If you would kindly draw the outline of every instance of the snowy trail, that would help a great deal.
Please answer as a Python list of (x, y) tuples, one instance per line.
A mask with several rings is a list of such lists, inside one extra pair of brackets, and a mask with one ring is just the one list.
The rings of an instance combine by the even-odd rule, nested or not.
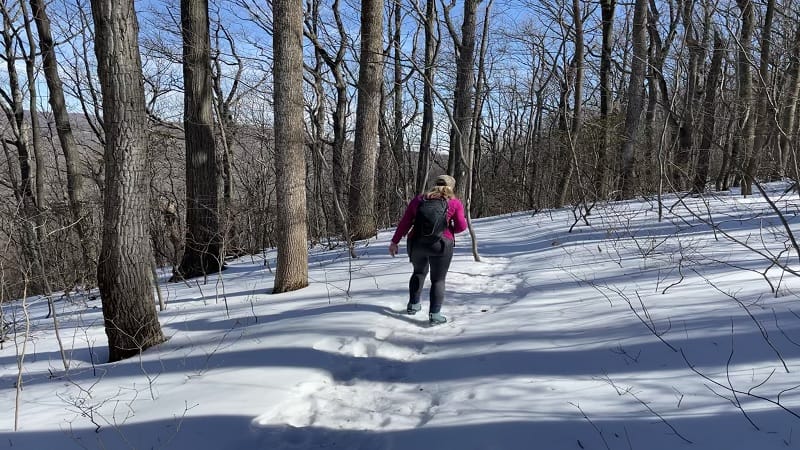
[[(674, 219), (656, 222), (652, 203), (629, 203), (595, 208), (590, 226), (581, 225), (567, 232), (574, 219), (570, 210), (502, 216), (475, 221), (483, 261), (474, 263), (466, 235), (459, 236), (443, 311), (452, 321), (429, 328), (425, 306), (415, 317), (403, 313), (411, 267), (406, 258), (390, 258), (386, 251), (389, 233), (359, 245), (361, 257), (350, 262), (342, 250), (312, 249), (308, 289), (270, 296), (272, 276), (260, 259), (243, 258), (206, 284), (163, 284), (169, 307), (159, 315), (170, 340), (132, 360), (102, 365), (104, 334), (98, 300), (58, 304), (72, 359), (69, 375), (64, 375), (43, 300), (32, 300), (33, 333), (26, 359), (20, 414), (21, 432), (12, 433), (13, 415), (0, 413), (0, 448), (39, 450), (44, 448), (282, 450), (345, 448), (371, 450), (530, 450), (610, 449), (615, 450), (738, 450), (795, 448), (800, 421), (782, 408), (800, 412), (800, 391), (796, 375), (800, 368), (800, 324), (796, 304), (800, 281), (770, 268), (741, 245), (714, 235), (701, 223)], [(751, 198), (740, 202), (728, 197), (709, 212), (734, 227), (725, 231), (773, 253), (782, 251), (785, 238), (768, 209)], [(9, 344), (0, 353), (0, 402), (13, 405), (17, 372), (15, 348)], [(726, 385), (773, 400), (780, 394), (780, 406), (754, 397), (732, 397)], [(765, 277), (780, 291), (774, 296)]]
[[(311, 346), (315, 349), (326, 353), (346, 356), (349, 363), (330, 374), (297, 383), (285, 402), (253, 420), (253, 429), (257, 434), (260, 427), (271, 430), (259, 438), (259, 443), (275, 449), (299, 449), (320, 447), (334, 439), (329, 433), (297, 433), (297, 439), (284, 438), (293, 429), (312, 427), (335, 430), (387, 430), (400, 431), (435, 426), (441, 420), (463, 415), (463, 402), (473, 402), (478, 395), (470, 382), (457, 386), (448, 386), (427, 380), (430, 376), (414, 368), (447, 356), (447, 348), (438, 342), (462, 336), (470, 326), (491, 314), (495, 308), (506, 306), (510, 303), (504, 296), (513, 291), (514, 281), (499, 275), (509, 262), (503, 258), (491, 258), (491, 263), (471, 264), (463, 254), (454, 265), (448, 277), (448, 296), (445, 307), (451, 322), (432, 327), (427, 324), (426, 301), (421, 312), (415, 315), (405, 315), (404, 291), (400, 290), (399, 299), (391, 304), (383, 304), (386, 313), (364, 324), (364, 336), (342, 336), (321, 338)], [(348, 448), (379, 450), (393, 448), (392, 439), (369, 435), (359, 443), (348, 439)], [(405, 285), (410, 274), (397, 275), (402, 281), (394, 284)], [(404, 260), (394, 264), (407, 264)]]

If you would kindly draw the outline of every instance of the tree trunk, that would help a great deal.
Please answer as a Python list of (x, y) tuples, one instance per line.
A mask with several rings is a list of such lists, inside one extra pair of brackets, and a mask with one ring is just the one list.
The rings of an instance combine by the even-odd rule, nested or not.
[(643, 88), (647, 62), (647, 36), (646, 32), (647, 10), (647, 0), (636, 0), (634, 6), (632, 36), (633, 52), (631, 66), (631, 74), (628, 89), (628, 105), (626, 114), (624, 134), (621, 150), (622, 163), (618, 199), (626, 199), (634, 197), (635, 187), (635, 146), (644, 100)]
[(212, 109), (213, 99), (211, 72), (208, 0), (181, 0), (181, 14), (183, 45), (184, 105), (184, 121), (186, 168), (186, 232), (184, 253), (178, 272), (185, 279), (217, 272), (223, 268), (224, 261), (221, 252), (221, 236), (219, 226), (218, 195), (218, 181)]
[[(36, 230), (40, 220), (35, 186), (36, 180), (31, 166), (32, 148), (29, 136), (29, 125), (25, 120), (25, 106), (16, 64), (18, 56), (16, 42), (20, 39), (8, 11), (4, 8), (0, 8), (3, 18), (2, 34), (4, 50), (3, 55), (6, 65), (9, 92), (5, 92), (3, 97), (9, 103), (2, 108), (6, 116), (7, 123), (13, 137), (3, 140), (4, 150), (9, 144), (15, 147), (19, 172), (19, 183), (14, 183), (14, 193), (17, 204), (21, 206), (21, 218), (20, 222), (22, 265), (25, 276), (31, 277), (33, 268), (39, 268), (39, 242)], [(47, 292), (45, 280), (36, 277), (32, 282), (34, 293), (43, 293)]]
[(481, 144), (481, 130), (483, 126), (482, 116), (483, 104), (485, 95), (484, 90), (486, 83), (486, 56), (488, 47), (490, 23), (490, 12), (494, 0), (489, 0), (485, 10), (484, 17), (478, 63), (478, 73), (475, 88), (475, 101), (473, 113), (474, 122), (473, 127), (473, 137), (474, 141), (471, 146), (473, 150), (472, 171), (470, 177), (468, 194), (469, 204), (465, 211), (472, 245), (471, 246), (474, 260), (478, 262), (482, 261), (478, 250), (478, 243), (477, 236), (472, 225), (472, 216), (473, 194), (479, 184)]
[(572, 64), (574, 68), (573, 93), (573, 114), (568, 135), (567, 168), (562, 184), (558, 202), (558, 206), (562, 206), (567, 203), (572, 179), (577, 168), (577, 159), (576, 148), (579, 141), (582, 122), (582, 102), (584, 75), (584, 41), (583, 18), (579, 0), (572, 0), (572, 12), (574, 28), (574, 44), (575, 48)]
[[(774, 134), (775, 126), (775, 113), (770, 104), (771, 96), (769, 83), (770, 79), (769, 69), (771, 57), (772, 29), (775, 10), (775, 0), (767, 0), (761, 39), (760, 60), (758, 75), (758, 84), (754, 91), (755, 97), (753, 106), (755, 111), (753, 146), (750, 156), (747, 161), (745, 172), (752, 181), (760, 164), (760, 157), (765, 154), (765, 148), (770, 141), (769, 137)], [(756, 128), (759, 133), (754, 133)]]
[[(337, 199), (335, 192), (332, 193), (333, 203), (326, 195), (328, 190), (330, 173), (325, 158), (326, 143), (325, 138), (327, 131), (327, 101), (325, 93), (323, 73), (324, 65), (324, 60), (321, 50), (315, 47), (313, 71), (310, 76), (313, 80), (313, 88), (315, 104), (310, 111), (310, 135), (313, 136), (311, 145), (312, 155), (312, 183), (314, 187), (313, 203), (317, 205), (316, 220), (316, 228), (312, 223), (311, 227), (318, 236), (330, 239), (335, 236), (329, 225), (330, 219), (336, 213), (331, 206)], [(311, 28), (316, 35), (319, 18), (318, 2), (315, 2), (312, 7)]]
[(333, 141), (331, 151), (333, 198), (333, 206), (335, 211), (336, 225), (346, 240), (350, 241), (347, 219), (343, 206), (348, 193), (347, 188), (349, 177), (346, 160), (345, 147), (347, 140), (347, 118), (349, 106), (348, 91), (348, 85), (345, 75), (344, 59), (348, 48), (345, 44), (348, 40), (346, 29), (339, 10), (339, 0), (334, 0), (331, 8), (340, 38), (336, 54), (332, 57), (328, 51), (328, 46), (320, 41), (317, 35), (319, 16), (319, 0), (316, 0), (310, 4), (311, 12), (306, 19), (307, 27), (304, 33), (312, 40), (316, 52), (327, 64), (334, 79), (334, 86), (336, 94), (336, 105), (332, 112)]
[(697, 167), (693, 184), (693, 192), (699, 194), (705, 192), (705, 187), (709, 172), (709, 165), (711, 148), (714, 144), (714, 131), (716, 120), (715, 112), (716, 110), (716, 94), (719, 87), (722, 71), (722, 63), (726, 51), (725, 44), (718, 31), (714, 36), (714, 48), (712, 58), (707, 80), (705, 84), (705, 95), (703, 111), (702, 139), (699, 151)]
[(72, 217), (81, 248), (84, 267), (82, 273), (87, 272), (94, 263), (94, 251), (91, 244), (92, 240), (88, 234), (83, 204), (84, 195), (83, 178), (79, 168), (80, 156), (73, 134), (66, 105), (63, 87), (59, 72), (55, 46), (51, 31), (51, 24), (46, 8), (44, 0), (30, 0), (33, 17), (37, 27), (43, 62), (43, 70), (49, 91), (49, 102), (53, 113), (58, 139), (66, 161), (67, 193)]
[[(245, 69), (243, 61), (236, 49), (235, 40), (223, 26), (219, 25), (214, 35), (215, 50), (216, 56), (212, 60), (213, 69), (211, 74), (212, 80), (214, 114), (217, 120), (219, 145), (221, 146), (221, 181), (223, 185), (222, 192), (222, 207), (220, 213), (220, 227), (223, 231), (223, 249), (219, 252), (223, 255), (232, 250), (235, 255), (240, 255), (244, 253), (241, 235), (237, 229), (235, 205), (236, 187), (233, 162), (232, 143), (236, 141), (236, 130), (232, 108), (237, 100), (237, 95)], [(236, 73), (231, 77), (227, 70), (223, 68), (220, 32), (225, 36), (225, 41), (229, 44), (231, 55), (235, 59)], [(223, 83), (229, 88), (227, 95), (223, 92)]]
[(275, 22), (273, 43), (274, 63), (275, 166), (278, 215), (277, 246), (278, 256), (273, 293), (280, 293), (305, 288), (308, 284), (307, 213), (306, 204), (306, 173), (304, 145), (303, 51), (302, 46), (303, 28), (303, 9), (301, 0), (274, 0), (273, 5)]
[(383, 2), (376, 0), (362, 0), (361, 5), (361, 37), (356, 124), (349, 196), (349, 210), (350, 232), (353, 240), (360, 240), (375, 236), (377, 232), (374, 210), (375, 188), (376, 150), (378, 146), (379, 107), (383, 80), (383, 63), (382, 46)]
[(158, 321), (150, 278), (153, 257), (148, 232), (148, 190), (146, 165), (147, 129), (143, 82), (138, 42), (138, 26), (133, 0), (91, 0), (95, 31), (95, 49), (103, 99), (106, 179), (102, 244), (98, 267), (98, 282), (102, 299), (104, 322), (109, 344), (109, 358), (112, 362), (132, 356), (165, 340)]
[(603, 128), (602, 135), (602, 142), (598, 150), (597, 163), (597, 171), (595, 177), (595, 188), (598, 198), (605, 198), (606, 194), (605, 180), (608, 166), (607, 156), (610, 152), (612, 139), (611, 132), (612, 128), (610, 123), (612, 92), (611, 67), (612, 61), (614, 15), (616, 0), (600, 0), (602, 20), (602, 44), (600, 66), (600, 123)]
[(742, 195), (746, 196), (752, 194), (752, 187), (753, 175), (748, 169), (748, 163), (753, 152), (755, 128), (753, 105), (753, 86), (750, 62), (753, 56), (752, 51), (752, 40), (754, 25), (754, 9), (751, 0), (737, 0), (737, 4), (742, 12), (742, 21), (738, 43), (737, 70), (739, 107), (738, 111), (740, 136), (735, 140), (732, 157), (734, 163), (739, 173)]
[(696, 101), (698, 94), (699, 73), (704, 57), (704, 52), (699, 39), (695, 30), (693, 14), (694, 0), (687, 0), (682, 11), (685, 32), (684, 41), (688, 50), (688, 62), (686, 91), (683, 101), (683, 112), (678, 130), (678, 146), (674, 156), (672, 174), (673, 190), (678, 191), (685, 189), (688, 176), (689, 162), (695, 134), (695, 119)]
[(421, 128), (421, 139), (417, 165), (417, 174), (414, 193), (419, 194), (423, 193), (426, 187), (429, 170), (434, 119), (433, 101), (434, 91), (434, 73), (435, 62), (439, 41), (435, 34), (436, 16), (436, 0), (427, 0), (424, 24), (425, 36), (424, 77), (423, 100), (423, 114)]
[[(787, 95), (782, 104), (780, 139), (779, 141), (781, 157), (781, 165), (784, 175), (791, 174), (796, 183), (800, 183), (800, 175), (797, 171), (798, 164), (796, 152), (796, 137), (793, 133), (795, 126), (798, 99), (800, 99), (800, 24), (798, 24), (793, 39), (792, 59), (788, 70), (786, 91)], [(787, 163), (792, 162), (792, 168), (787, 170)]]
[(469, 196), (473, 161), (472, 148), (473, 102), (475, 45), (476, 37), (476, 17), (478, 0), (465, 0), (463, 6), (463, 19), (460, 39), (451, 29), (451, 34), (456, 42), (456, 80), (454, 96), (453, 121), (451, 134), (450, 151), (448, 167), (452, 167), (452, 174), (455, 178), (457, 195), (465, 200), (465, 206), (469, 207)]
[[(402, 0), (394, 0), (394, 31), (392, 40), (393, 52), (394, 79), (393, 90), (393, 138), (391, 143), (393, 156), (397, 164), (397, 192), (402, 194), (403, 203), (410, 201), (409, 186), (408, 167), (406, 163), (405, 153), (403, 97), (403, 88), (404, 84), (402, 66), (402, 44), (401, 40), (402, 24)], [(401, 206), (394, 200), (399, 196), (391, 194), (391, 198), (387, 199), (387, 205)], [(396, 214), (391, 212), (390, 217)]]
[[(24, 27), (29, 46), (29, 52), (24, 57), (26, 71), (28, 92), (31, 147), (33, 151), (35, 172), (34, 180), (36, 205), (42, 209), (45, 205), (45, 191), (44, 187), (45, 183), (45, 165), (42, 150), (40, 117), (38, 105), (38, 97), (37, 90), (35, 61), (37, 50), (30, 24), (31, 20), (24, 2), (19, 3), (24, 21)], [(42, 233), (41, 223), (37, 223), (37, 233)], [(37, 214), (37, 220), (40, 221), (39, 214)]]

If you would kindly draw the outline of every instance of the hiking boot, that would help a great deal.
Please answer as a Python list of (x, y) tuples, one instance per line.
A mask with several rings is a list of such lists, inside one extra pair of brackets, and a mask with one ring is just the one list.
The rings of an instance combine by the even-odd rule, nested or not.
[(421, 303), (415, 303), (409, 302), (407, 305), (407, 314), (412, 315), (416, 314), (416, 313), (422, 309)]
[(447, 318), (440, 313), (430, 313), (429, 316), (429, 321), (431, 325), (435, 325), (442, 324), (447, 322)]

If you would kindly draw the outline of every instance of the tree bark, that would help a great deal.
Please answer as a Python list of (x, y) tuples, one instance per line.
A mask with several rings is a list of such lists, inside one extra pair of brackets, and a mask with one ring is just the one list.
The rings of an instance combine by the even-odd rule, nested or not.
[[(397, 192), (401, 192), (403, 204), (410, 200), (406, 160), (404, 156), (405, 151), (403, 97), (403, 87), (404, 83), (402, 65), (402, 44), (401, 40), (402, 24), (402, 0), (394, 0), (394, 31), (392, 39), (394, 75), (393, 94), (393, 138), (391, 142), (392, 152), (397, 165)], [(391, 195), (391, 199), (387, 199), (387, 204), (395, 207), (400, 207), (395, 200), (399, 195)]]
[(584, 76), (584, 41), (583, 18), (579, 0), (572, 0), (572, 12), (574, 28), (574, 54), (572, 64), (574, 68), (572, 118), (568, 135), (567, 166), (562, 182), (558, 205), (561, 206), (567, 203), (571, 183), (576, 169), (577, 161), (576, 147), (580, 141), (580, 133), (583, 120), (582, 103)]
[(275, 159), (277, 204), (279, 212), (277, 216), (277, 264), (273, 293), (279, 293), (297, 290), (308, 286), (307, 209), (306, 202), (306, 173), (304, 145), (303, 51), (302, 47), (303, 29), (303, 15), (302, 0), (275, 0), (273, 4), (274, 16), (274, 35), (273, 40), (274, 72)]
[(365, 239), (376, 235), (377, 229), (374, 215), (376, 152), (378, 142), (379, 108), (383, 78), (383, 50), (382, 46), (383, 2), (376, 0), (362, 0), (361, 5), (361, 37), (356, 124), (349, 196), (349, 210), (350, 232), (353, 240)]
[(181, 0), (181, 14), (183, 45), (184, 105), (184, 121), (186, 168), (186, 233), (183, 256), (178, 272), (181, 277), (190, 278), (217, 272), (223, 268), (222, 237), (219, 227), (217, 162), (216, 157), (216, 144), (213, 133), (213, 118), (212, 111), (213, 97), (211, 70), (208, 0)]
[[(771, 96), (769, 83), (770, 79), (769, 67), (771, 59), (772, 35), (772, 30), (775, 11), (775, 0), (767, 0), (761, 37), (760, 60), (757, 85), (754, 89), (754, 108), (756, 115), (754, 119), (754, 132), (752, 153), (748, 159), (745, 172), (752, 181), (760, 164), (760, 158), (765, 152), (765, 148), (774, 134), (776, 126), (776, 115), (770, 104)], [(756, 134), (755, 129), (760, 130)]]
[(436, 22), (436, 0), (427, 0), (424, 20), (425, 50), (423, 76), (424, 80), (423, 95), (423, 114), (421, 128), (421, 138), (417, 164), (417, 173), (415, 187), (415, 193), (419, 195), (425, 191), (429, 172), (432, 138), (434, 123), (434, 112), (433, 107), (435, 63), (439, 42), (434, 33)]
[(742, 12), (742, 22), (738, 41), (737, 70), (739, 106), (738, 110), (739, 126), (739, 136), (734, 142), (732, 158), (740, 180), (742, 195), (746, 196), (752, 194), (752, 174), (748, 169), (749, 162), (754, 144), (755, 124), (753, 110), (753, 86), (751, 69), (752, 51), (752, 39), (755, 19), (753, 5), (751, 0), (737, 0), (737, 4)]
[(678, 146), (673, 159), (674, 163), (671, 175), (674, 190), (679, 191), (685, 189), (688, 177), (689, 163), (691, 152), (695, 137), (695, 114), (701, 65), (704, 59), (704, 51), (696, 32), (693, 15), (694, 0), (686, 0), (682, 12), (685, 33), (684, 41), (688, 50), (688, 62), (686, 92), (683, 101), (683, 111), (678, 130)]
[(452, 169), (452, 174), (455, 178), (457, 195), (464, 199), (467, 207), (469, 203), (469, 194), (472, 175), (472, 163), (473, 159), (472, 148), (473, 104), (475, 44), (476, 38), (476, 20), (478, 0), (465, 0), (463, 6), (463, 19), (460, 39), (452, 29), (451, 34), (456, 42), (456, 80), (454, 96), (453, 119), (448, 167)]
[(608, 162), (607, 154), (610, 153), (612, 140), (610, 119), (611, 115), (612, 87), (611, 73), (614, 25), (614, 15), (616, 0), (600, 0), (602, 23), (602, 44), (600, 66), (600, 123), (603, 128), (602, 137), (602, 143), (598, 149), (597, 168), (595, 178), (595, 187), (596, 195), (600, 198), (606, 198), (606, 177)]
[(102, 244), (98, 267), (98, 282), (102, 299), (105, 328), (109, 344), (109, 360), (113, 362), (135, 355), (150, 347), (165, 341), (158, 319), (150, 280), (153, 257), (148, 232), (148, 191), (146, 163), (147, 124), (141, 64), (138, 43), (138, 26), (133, 0), (91, 0), (95, 31), (95, 49), (103, 99), (106, 179)]
[[(786, 93), (786, 97), (783, 101), (783, 109), (781, 113), (781, 126), (779, 143), (781, 156), (781, 166), (785, 175), (790, 174), (796, 183), (800, 183), (800, 173), (798, 173), (798, 162), (796, 152), (796, 136), (794, 133), (798, 99), (800, 99), (800, 24), (797, 24), (794, 36), (792, 52), (792, 59), (788, 71)], [(792, 167), (787, 169), (787, 166), (791, 161)]]
[(633, 19), (632, 36), (633, 52), (631, 66), (631, 74), (628, 87), (628, 105), (626, 113), (624, 135), (621, 150), (622, 163), (618, 199), (626, 199), (634, 197), (635, 187), (635, 146), (644, 100), (643, 88), (647, 62), (647, 36), (646, 32), (647, 10), (647, 0), (635, 0)]
[(705, 94), (703, 110), (703, 122), (702, 129), (703, 133), (698, 158), (697, 168), (694, 179), (692, 192), (699, 194), (705, 192), (705, 187), (709, 172), (709, 165), (711, 148), (714, 144), (714, 131), (716, 120), (716, 99), (722, 73), (722, 64), (726, 49), (725, 44), (718, 31), (714, 36), (714, 48), (710, 67), (707, 80), (705, 84)]

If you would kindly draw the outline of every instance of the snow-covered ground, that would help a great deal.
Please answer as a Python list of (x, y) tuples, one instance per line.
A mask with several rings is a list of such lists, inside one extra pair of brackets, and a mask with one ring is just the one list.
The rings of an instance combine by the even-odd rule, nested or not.
[[(572, 209), (515, 214), (473, 221), (482, 261), (474, 262), (468, 234), (459, 235), (443, 313), (453, 320), (442, 326), (428, 327), (424, 310), (415, 316), (403, 315), (411, 266), (405, 258), (388, 256), (389, 230), (358, 246), (359, 259), (350, 261), (345, 250), (312, 249), (308, 289), (272, 296), (274, 253), (238, 259), (220, 276), (200, 282), (161, 285), (169, 306), (160, 316), (169, 341), (130, 360), (109, 364), (99, 300), (77, 295), (56, 301), (61, 337), (70, 368), (65, 372), (45, 299), (29, 299), (30, 332), (26, 344), (22, 301), (4, 305), (4, 317), (18, 326), (0, 352), (0, 449), (239, 449), (490, 450), (540, 449), (719, 450), (800, 448), (800, 277), (800, 261), (778, 216), (760, 195), (745, 199), (733, 193), (708, 199), (666, 197), (661, 222), (655, 200), (596, 205), (586, 223), (575, 219)], [(800, 232), (800, 200), (775, 184), (769, 194), (795, 233)], [(23, 348), (22, 391), (15, 390)]]

